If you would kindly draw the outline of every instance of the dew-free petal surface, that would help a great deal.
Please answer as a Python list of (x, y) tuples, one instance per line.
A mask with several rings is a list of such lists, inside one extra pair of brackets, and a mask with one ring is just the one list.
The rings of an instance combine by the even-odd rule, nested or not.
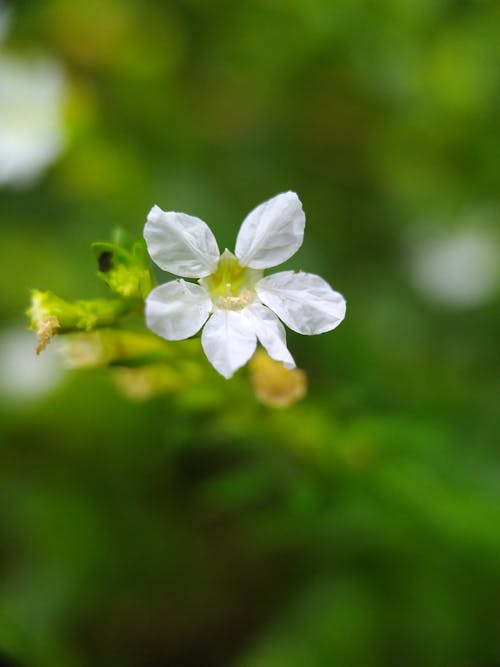
[(332, 289), (328, 283), (317, 275), (303, 272), (284, 271), (261, 279), (256, 286), (256, 291), (261, 301), (271, 309), (290, 329), (305, 335), (311, 335), (323, 333), (333, 329), (341, 323), (345, 316), (346, 304), (344, 297)]
[(257, 340), (253, 325), (253, 318), (248, 316), (244, 310), (238, 311), (220, 309), (215, 311), (205, 326), (202, 333), (202, 345), (207, 357), (217, 371), (227, 379), (231, 377), (235, 371), (247, 363), (255, 351)]
[(242, 265), (257, 269), (264, 269), (279, 265), (292, 256), (302, 244), (304, 235), (305, 217), (300, 200), (295, 192), (287, 192), (278, 195), (258, 206), (247, 215), (240, 228), (236, 242), (235, 253)]
[(144, 235), (151, 258), (161, 269), (182, 277), (199, 278), (207, 276), (215, 270), (220, 254), (216, 239), (207, 224), (199, 218), (182, 213), (174, 212), (165, 212), (157, 206), (153, 206), (148, 216), (144, 231)]
[(207, 319), (211, 309), (212, 303), (205, 289), (198, 285), (180, 279), (168, 282), (153, 289), (147, 297), (145, 307), (145, 315), (148, 328), (158, 335), (168, 340), (183, 340), (196, 334)]

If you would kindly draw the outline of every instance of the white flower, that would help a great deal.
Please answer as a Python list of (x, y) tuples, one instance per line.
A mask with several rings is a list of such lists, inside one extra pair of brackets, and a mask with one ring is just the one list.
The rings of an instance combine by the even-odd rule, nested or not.
[(51, 60), (45, 59), (28, 60), (6, 55), (0, 52), (0, 185), (17, 186), (31, 183), (62, 153), (66, 142), (63, 124), (63, 107), (65, 92), (64, 77), (60, 66)]
[(500, 257), (498, 236), (481, 227), (475, 220), (452, 231), (428, 230), (423, 229), (421, 236), (414, 239), (410, 250), (409, 265), (410, 278), (423, 295), (432, 301), (450, 308), (464, 309), (478, 307), (494, 297), (500, 286)]
[(237, 236), (235, 254), (226, 250), (220, 255), (216, 240), (208, 226), (201, 219), (182, 213), (163, 211), (155, 205), (149, 213), (144, 233), (150, 256), (161, 269), (186, 278), (198, 278), (198, 284), (180, 279), (157, 286), (147, 297), (145, 313), (147, 326), (158, 335), (168, 340), (181, 340), (195, 335), (204, 324), (201, 340), (206, 356), (217, 371), (227, 379), (251, 358), (255, 351), (258, 339), (272, 358), (283, 363), (286, 368), (295, 368), (295, 363), (286, 346), (285, 330), (280, 320), (296, 332), (307, 335), (318, 334), (334, 329), (344, 319), (346, 306), (344, 298), (317, 275), (302, 272), (284, 271), (264, 278), (262, 270), (280, 264), (292, 256), (302, 244), (305, 224), (305, 217), (300, 200), (294, 192), (286, 192), (278, 195), (255, 208), (244, 220)]
[(0, 332), (0, 400), (10, 403), (26, 403), (37, 400), (48, 394), (58, 386), (63, 379), (64, 370), (59, 356), (55, 348), (49, 349), (40, 357), (36, 357), (33, 350), (33, 337), (31, 332), (26, 331), (23, 327), (12, 326)]

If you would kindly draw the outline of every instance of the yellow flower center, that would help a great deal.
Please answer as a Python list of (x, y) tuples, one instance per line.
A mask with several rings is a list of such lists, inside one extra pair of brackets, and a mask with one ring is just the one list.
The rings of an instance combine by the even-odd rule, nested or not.
[(226, 249), (220, 258), (216, 270), (210, 276), (200, 279), (199, 283), (207, 289), (215, 306), (225, 309), (239, 310), (251, 303), (254, 297), (254, 286), (262, 275), (261, 271), (241, 266), (235, 256)]

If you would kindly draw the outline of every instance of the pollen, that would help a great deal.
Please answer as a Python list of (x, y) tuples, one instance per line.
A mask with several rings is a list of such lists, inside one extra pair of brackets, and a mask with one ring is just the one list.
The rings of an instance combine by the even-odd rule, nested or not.
[(249, 290), (244, 289), (240, 292), (238, 296), (220, 296), (216, 299), (216, 303), (218, 307), (225, 309), (234, 310), (239, 310), (245, 307), (251, 303), (253, 299), (253, 293)]
[(215, 306), (219, 308), (231, 310), (240, 310), (250, 304), (254, 298), (254, 286), (262, 275), (261, 271), (242, 266), (231, 252), (226, 249), (220, 258), (216, 269), (213, 274), (200, 280), (200, 284), (206, 288), (210, 295)]

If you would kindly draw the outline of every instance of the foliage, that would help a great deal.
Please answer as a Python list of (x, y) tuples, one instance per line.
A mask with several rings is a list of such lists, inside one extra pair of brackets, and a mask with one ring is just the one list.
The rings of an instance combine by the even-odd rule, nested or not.
[[(500, 81), (498, 4), (490, 1), (382, 0), (376, 3), (348, 0), (249, 0), (245, 2), (105, 0), (71, 3), (58, 0), (12, 2), (12, 28), (1, 48), (23, 59), (49, 53), (65, 70), (67, 152), (37, 181), (0, 189), (0, 215), (4, 224), (0, 258), (5, 276), (0, 302), (6, 333), (24, 326), (29, 290), (52, 290), (64, 304), (86, 301), (121, 304), (101, 329), (82, 321), (69, 336), (74, 366), (49, 393), (23, 398), (12, 390), (32, 355), (32, 376), (56, 346), (57, 336), (38, 358), (25, 350), (9, 376), (1, 337), (0, 472), (0, 647), (3, 663), (40, 667), (119, 666), (358, 667), (489, 667), (499, 664), (500, 526), (498, 434), (500, 430), (498, 278), (472, 302), (447, 302), (415, 280), (414, 263), (421, 261), (421, 243), (471, 227), (498, 245), (498, 94)], [(149, 207), (192, 212), (206, 220), (229, 248), (244, 215), (254, 203), (288, 188), (299, 192), (307, 217), (307, 240), (292, 266), (321, 274), (348, 299), (348, 318), (335, 332), (311, 339), (288, 334), (289, 347), (308, 376), (309, 395), (291, 408), (276, 410), (258, 403), (245, 370), (228, 383), (200, 358), (197, 340), (168, 344), (144, 333), (140, 303), (154, 280), (138, 239)], [(95, 258), (87, 247), (119, 226), (129, 234), (95, 246)]]

